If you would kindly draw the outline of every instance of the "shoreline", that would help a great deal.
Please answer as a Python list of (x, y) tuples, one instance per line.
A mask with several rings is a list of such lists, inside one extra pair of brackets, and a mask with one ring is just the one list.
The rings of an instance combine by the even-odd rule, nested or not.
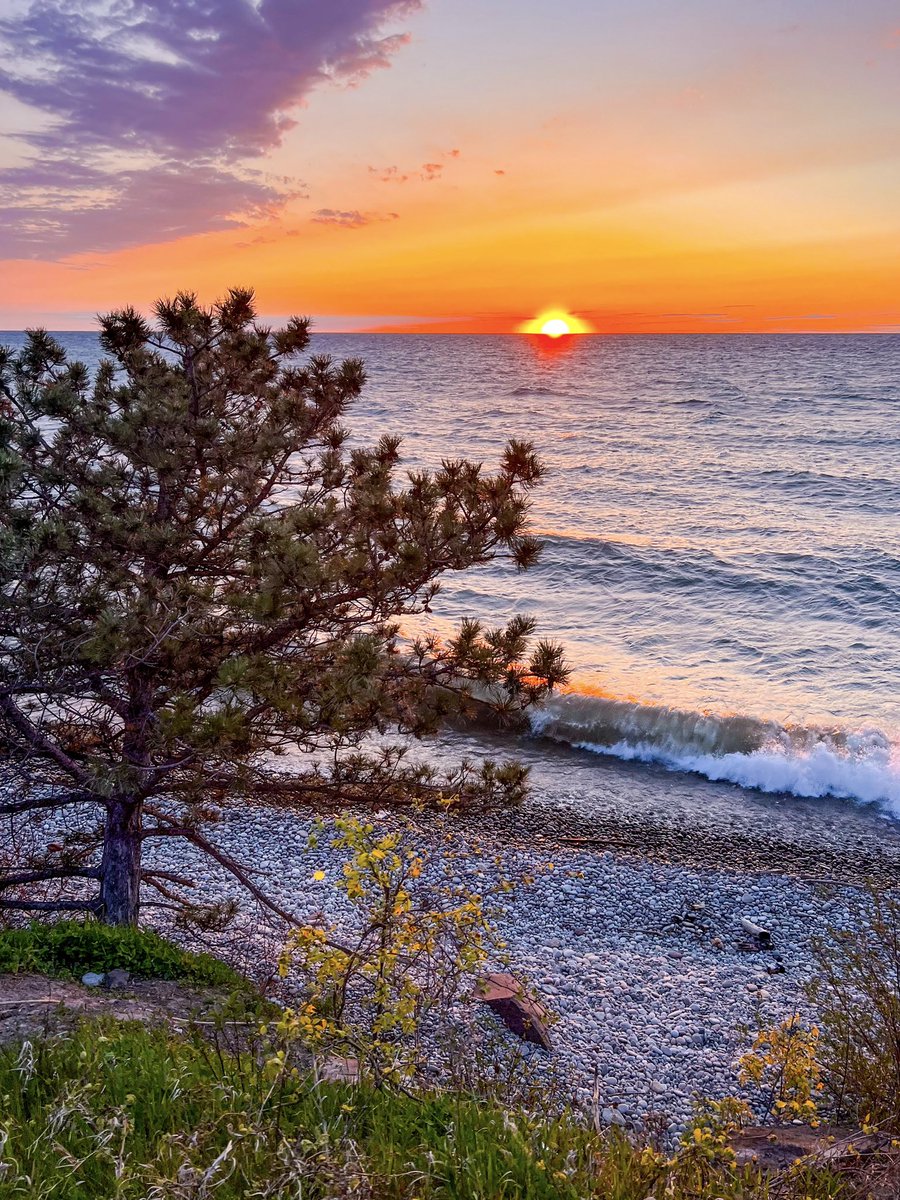
[(701, 870), (718, 870), (742, 875), (781, 874), (802, 882), (857, 888), (872, 882), (883, 886), (900, 886), (900, 843), (887, 844), (873, 833), (867, 838), (854, 830), (840, 849), (824, 839), (790, 840), (762, 828), (758, 834), (747, 834), (746, 828), (730, 830), (718, 829), (714, 822), (665, 821), (650, 810), (639, 818), (605, 811), (595, 814), (532, 800), (515, 809), (458, 817), (462, 826), (482, 835), (490, 833), (502, 839), (590, 852)]

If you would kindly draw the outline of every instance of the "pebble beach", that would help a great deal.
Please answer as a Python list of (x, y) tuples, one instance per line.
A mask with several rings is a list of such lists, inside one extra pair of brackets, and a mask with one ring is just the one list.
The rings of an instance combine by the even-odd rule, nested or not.
[[(865, 877), (804, 879), (809, 858), (785, 859), (785, 847), (771, 847), (769, 869), (735, 869), (713, 857), (714, 831), (695, 831), (696, 862), (688, 862), (689, 831), (683, 829), (681, 858), (650, 838), (646, 853), (576, 844), (584, 830), (576, 815), (557, 810), (553, 816), (528, 803), (520, 812), (460, 820), (449, 855), (429, 818), (417, 818), (416, 843), (433, 854), (430, 870), (447, 882), (485, 890), (501, 877), (535, 877), (505, 898), (497, 926), (507, 948), (509, 968), (522, 976), (555, 1014), (552, 1054), (529, 1050), (534, 1069), (552, 1074), (553, 1087), (584, 1106), (598, 1102), (605, 1122), (630, 1126), (661, 1118), (673, 1136), (686, 1125), (698, 1096), (717, 1098), (738, 1091), (734, 1064), (757, 1030), (799, 1012), (812, 1018), (803, 988), (815, 970), (812, 940), (852, 924), (851, 908)], [(228, 811), (215, 836), (220, 847), (259, 870), (257, 880), (282, 906), (300, 915), (323, 916), (345, 934), (352, 932), (353, 916), (336, 886), (344, 856), (321, 840), (314, 852), (307, 847), (313, 819), (287, 810), (256, 806)], [(221, 870), (197, 862), (192, 848), (165, 838), (150, 851), (159, 866), (198, 875), (208, 896), (241, 898), (241, 888)], [(272, 929), (245, 921), (235, 942), (248, 960), (270, 958), (278, 937)], [(874, 832), (870, 860), (861, 859), (864, 870), (879, 862), (883, 880), (895, 874), (897, 864), (886, 848), (881, 857)], [(771, 932), (771, 948), (760, 948), (746, 937), (745, 919)], [(821, 847), (822, 863), (835, 869), (841, 859), (836, 847)], [(368, 813), (376, 825), (392, 829), (395, 818), (386, 812)], [(766, 862), (764, 839), (756, 861)]]

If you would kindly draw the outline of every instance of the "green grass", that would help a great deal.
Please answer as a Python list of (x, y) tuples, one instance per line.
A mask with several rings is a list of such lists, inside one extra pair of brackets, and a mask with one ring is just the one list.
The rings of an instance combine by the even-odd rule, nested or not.
[(245, 984), (241, 977), (224, 963), (207, 954), (193, 954), (185, 951), (150, 930), (130, 928), (113, 928), (97, 922), (62, 921), (52, 925), (35, 923), (25, 929), (0, 930), (0, 974), (30, 972), (53, 976), (78, 978), (88, 971), (103, 973), (116, 968), (126, 969), (139, 979), (158, 979), (178, 981), (204, 986), (240, 987)]
[[(0, 1163), (0, 1200), (108, 1200), (206, 1196), (229, 1200), (253, 1196), (322, 1200), (356, 1196), (377, 1200), (640, 1200), (652, 1195), (680, 1200), (763, 1200), (769, 1193), (751, 1176), (715, 1169), (700, 1189), (666, 1191), (664, 1162), (632, 1148), (622, 1136), (599, 1137), (573, 1115), (545, 1121), (457, 1095), (431, 1093), (418, 1097), (359, 1087), (315, 1086), (307, 1076), (266, 1072), (257, 1055), (228, 1056), (209, 1043), (134, 1023), (96, 1022), (82, 1024), (70, 1038), (0, 1052)], [(841, 1194), (832, 1181), (803, 1181), (801, 1191), (778, 1191), (779, 1200), (821, 1200)]]

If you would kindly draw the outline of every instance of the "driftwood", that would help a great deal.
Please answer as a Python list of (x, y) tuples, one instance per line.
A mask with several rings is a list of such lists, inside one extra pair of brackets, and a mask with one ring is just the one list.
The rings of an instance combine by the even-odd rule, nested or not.
[(485, 1004), (493, 1010), (513, 1033), (524, 1040), (541, 1046), (548, 1051), (553, 1050), (546, 1023), (549, 1016), (548, 1010), (537, 1000), (528, 994), (522, 984), (511, 975), (498, 973), (484, 976), (478, 983), (473, 994), (474, 999)]
[(766, 948), (772, 945), (772, 937), (771, 932), (760, 926), (748, 918), (741, 918), (741, 925), (745, 932), (751, 936), (757, 942), (760, 947)]
[(848, 1161), (886, 1154), (894, 1150), (891, 1135), (879, 1132), (868, 1134), (854, 1128), (842, 1126), (824, 1126), (814, 1129), (807, 1126), (786, 1125), (746, 1127), (732, 1137), (731, 1145), (740, 1166), (754, 1164), (764, 1170), (775, 1172), (785, 1171), (799, 1161), (812, 1167), (838, 1166)]

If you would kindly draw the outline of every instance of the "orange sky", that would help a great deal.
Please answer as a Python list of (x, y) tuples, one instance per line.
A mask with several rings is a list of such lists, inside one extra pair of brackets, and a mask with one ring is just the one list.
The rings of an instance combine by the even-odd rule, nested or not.
[[(655, 0), (613, 7), (580, 0), (553, 10), (530, 3), (435, 0), (424, 4), (385, 4), (383, 61), (347, 78), (317, 79), (300, 97), (289, 128), (232, 167), (280, 184), (281, 196), (254, 211), (200, 209), (187, 236), (125, 237), (119, 249), (69, 242), (60, 250), (33, 238), (27, 255), (0, 261), (0, 328), (40, 322), (54, 328), (89, 328), (95, 312), (127, 301), (145, 306), (159, 294), (190, 286), (209, 299), (231, 284), (251, 284), (266, 314), (312, 313), (319, 328), (504, 333), (546, 308), (576, 312), (598, 332), (900, 331), (900, 40), (887, 3), (824, 0), (755, 5), (694, 0), (678, 6)], [(4, 108), (20, 134), (0, 141), (0, 167), (36, 163), (39, 109), (7, 95)], [(184, 145), (164, 149), (190, 176), (192, 160)], [(23, 203), (37, 203), (33, 185)]]

